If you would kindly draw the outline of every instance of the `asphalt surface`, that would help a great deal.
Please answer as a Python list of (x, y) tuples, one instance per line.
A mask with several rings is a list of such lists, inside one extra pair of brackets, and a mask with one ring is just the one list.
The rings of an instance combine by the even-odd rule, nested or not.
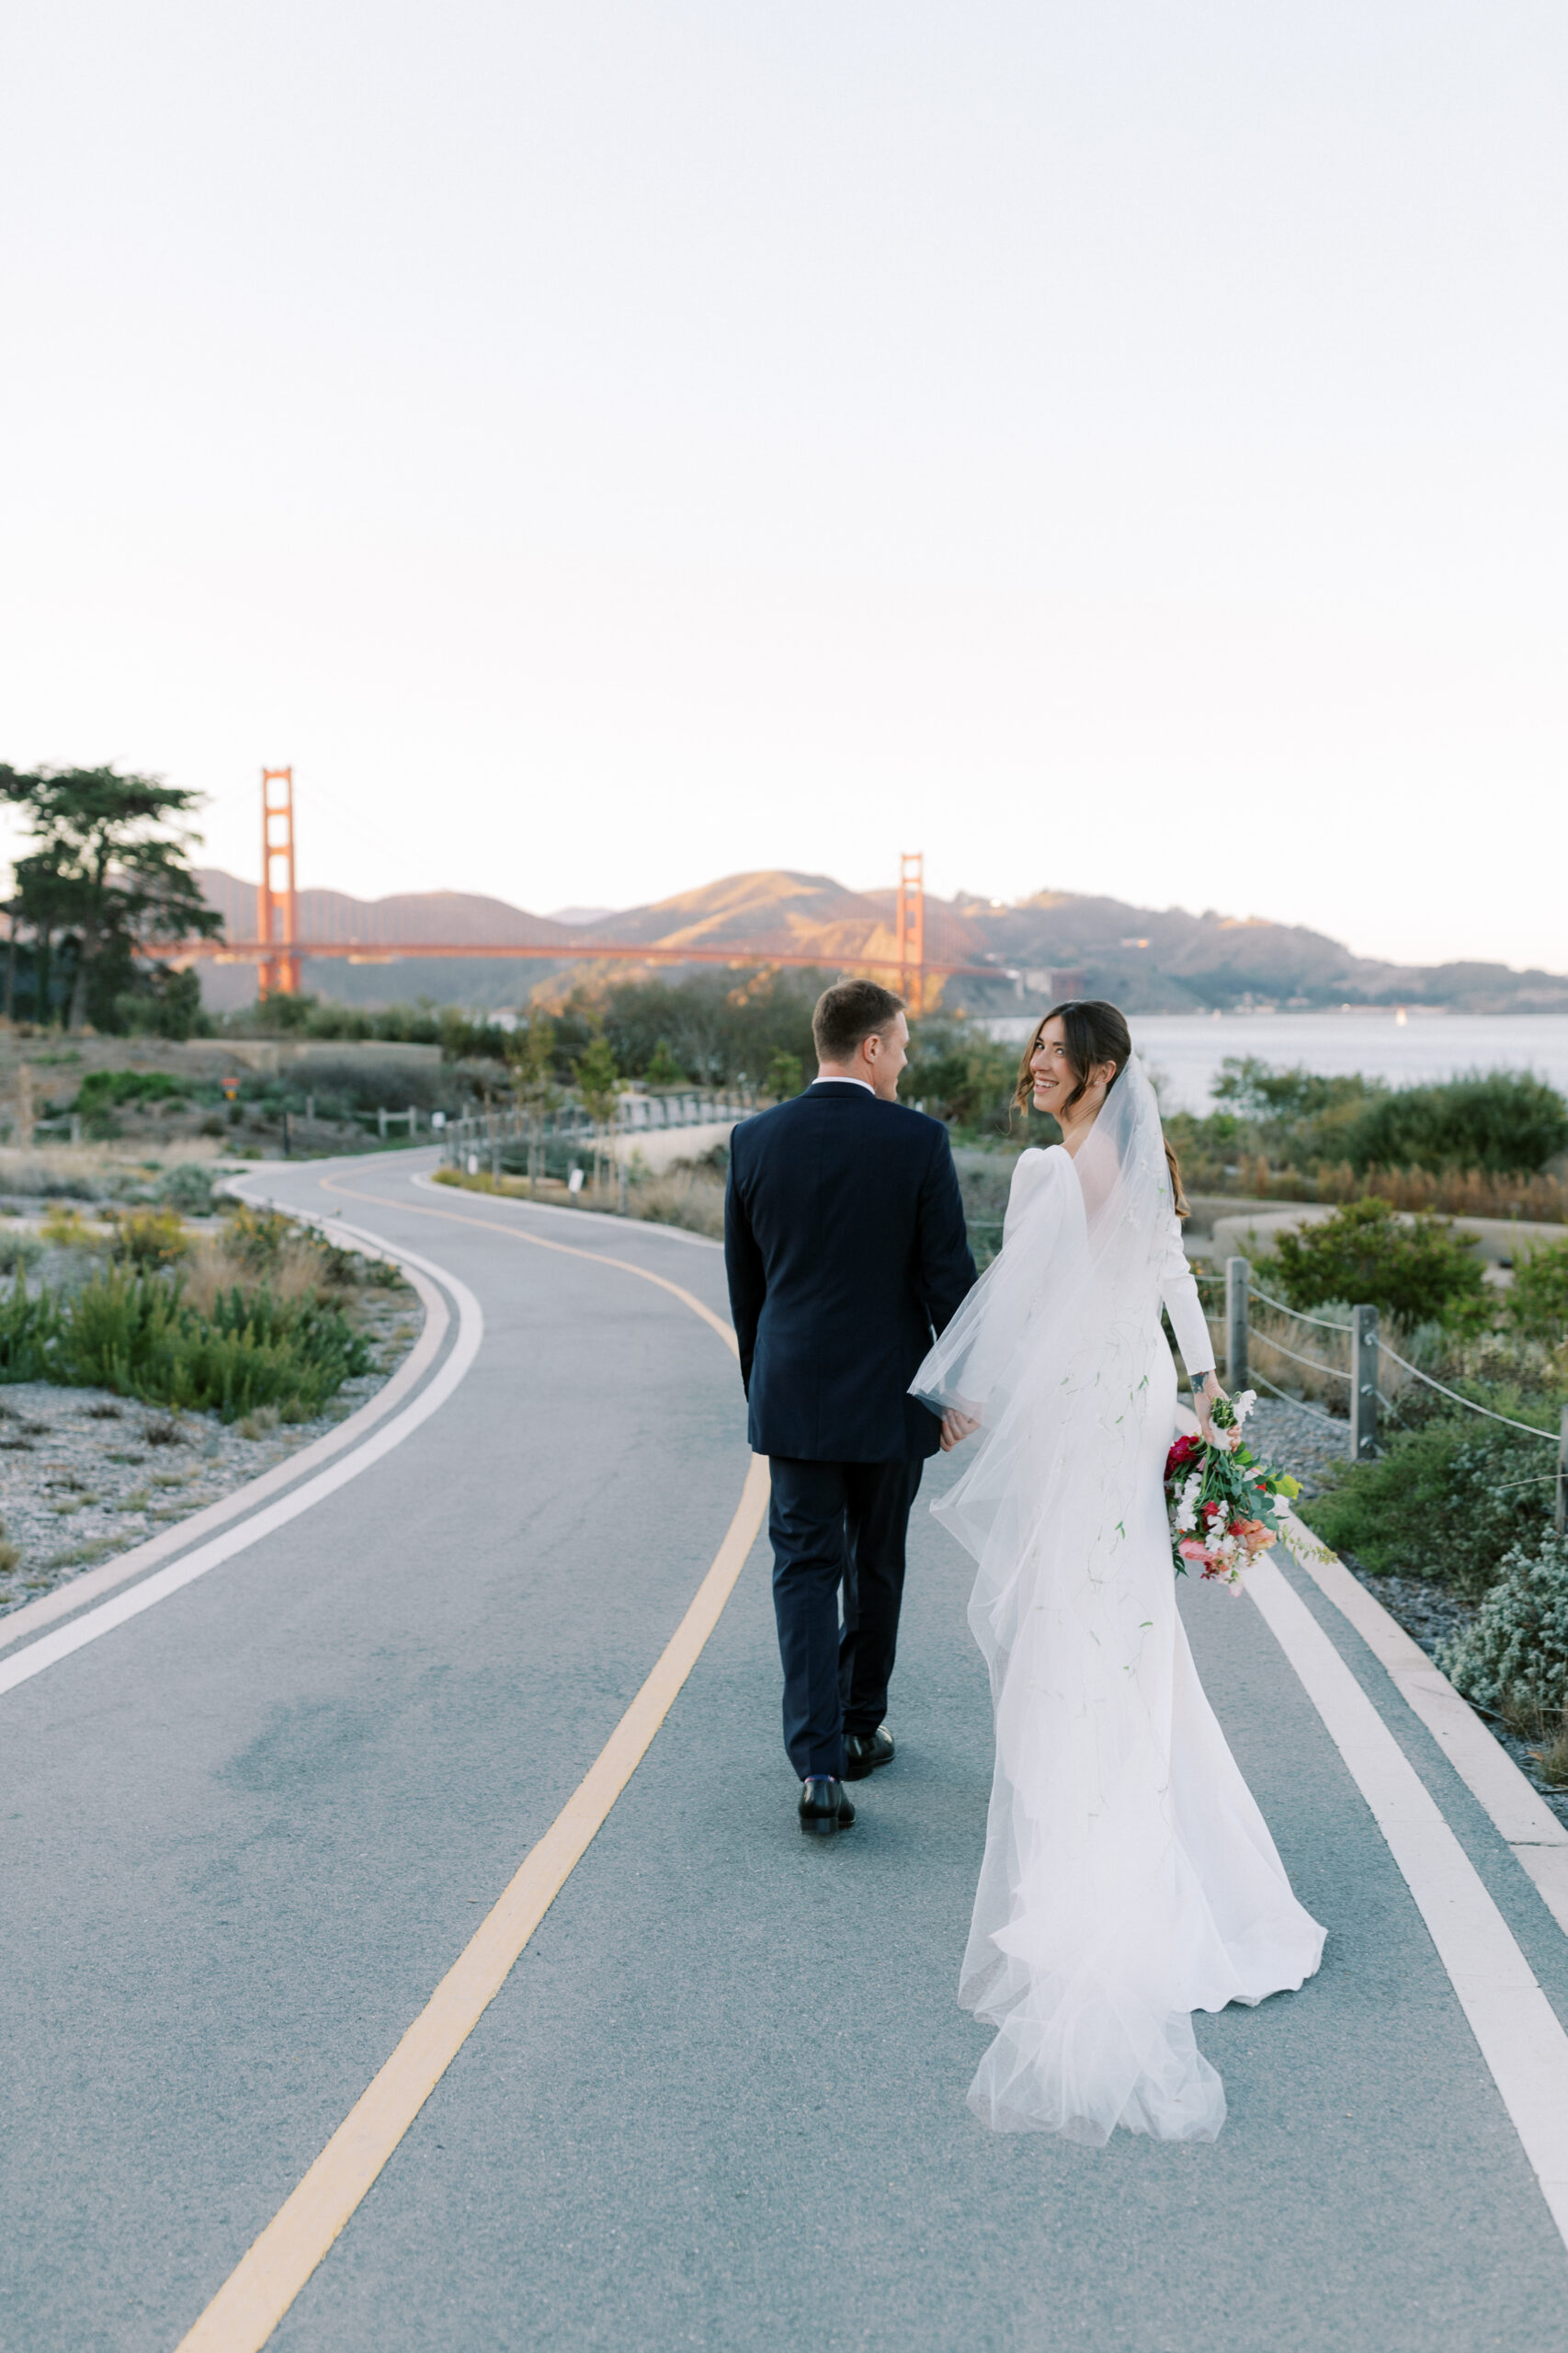
[[(651, 1750), (494, 2003), (271, 2342), (320, 2353), (482, 2348), (1117, 2348), (1117, 2353), (1451, 2353), (1555, 2346), (1568, 2325), (1568, 2257), (1408, 1891), (1338, 1754), (1256, 1609), (1211, 1590), (1183, 1596), (1200, 1672), (1305, 1904), (1331, 1930), (1323, 1972), (1299, 1995), (1199, 2022), (1199, 2042), (1225, 2077), (1231, 2119), (1216, 2145), (1174, 2148), (1119, 2134), (1105, 2151), (985, 2133), (962, 2098), (986, 2035), (954, 2002), (990, 1780), (986, 1680), (964, 1623), (968, 1563), (918, 1506), (892, 1717), (898, 1761), (857, 1792), (861, 1821), (832, 1843), (801, 1838), (781, 1743), (765, 1539)], [(0, 1699), (0, 2062), (5, 2087), (0, 2333), (6, 2353), (172, 2348), (298, 2181), (601, 1748), (708, 1570), (738, 1502), (749, 1459), (733, 1357), (680, 1301), (620, 1271), (519, 1243), (519, 1229), (635, 1260), (724, 1310), (721, 1254), (669, 1234), (412, 1187), (424, 1154), (280, 1173), (277, 1190), (372, 1229), (460, 1277), (483, 1303), (484, 1345), (457, 1392), (376, 1467), (272, 1536)], [(1301, 1577), (1296, 1582), (1439, 1801), (1565, 2021), (1568, 1945), (1497, 1835), (1358, 1640)]]

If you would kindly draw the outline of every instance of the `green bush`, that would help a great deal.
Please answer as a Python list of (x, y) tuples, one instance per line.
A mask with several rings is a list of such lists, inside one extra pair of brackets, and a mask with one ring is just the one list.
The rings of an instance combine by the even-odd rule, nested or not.
[(1476, 1256), (1474, 1237), (1456, 1233), (1449, 1221), (1427, 1215), (1401, 1218), (1381, 1199), (1369, 1199), (1349, 1203), (1326, 1219), (1277, 1236), (1268, 1270), (1291, 1307), (1304, 1311), (1334, 1300), (1374, 1306), (1409, 1324), (1437, 1323), (1460, 1328), (1477, 1326), (1486, 1320), (1488, 1304), (1483, 1267)]
[(111, 1243), (111, 1256), (118, 1260), (144, 1267), (171, 1265), (187, 1254), (190, 1245), (178, 1214), (171, 1210), (141, 1209), (131, 1212), (120, 1220)]
[(185, 1162), (169, 1168), (158, 1186), (158, 1195), (163, 1201), (184, 1215), (207, 1216), (214, 1212), (213, 1173), (210, 1167), (196, 1162)]
[(1506, 1296), (1506, 1313), (1515, 1329), (1528, 1337), (1554, 1344), (1568, 1334), (1568, 1238), (1521, 1252), (1515, 1260), (1513, 1282)]
[(1526, 1072), (1473, 1073), (1439, 1085), (1402, 1088), (1369, 1104), (1355, 1120), (1346, 1138), (1345, 1154), (1359, 1174), (1371, 1167), (1477, 1168), (1498, 1174), (1540, 1170), (1554, 1154), (1568, 1147), (1568, 1104), (1555, 1089)]
[(36, 1235), (21, 1226), (0, 1227), (0, 1275), (26, 1274), (42, 1254), (43, 1245)]
[(1419, 1428), (1395, 1432), (1382, 1455), (1369, 1461), (1335, 1466), (1323, 1493), (1308, 1506), (1312, 1528), (1333, 1550), (1352, 1552), (1360, 1565), (1375, 1574), (1397, 1574), (1438, 1578), (1468, 1596), (1486, 1592), (1512, 1547), (1540, 1541), (1550, 1529), (1553, 1485), (1552, 1458), (1548, 1447), (1522, 1431), (1450, 1412)]
[(1568, 1539), (1551, 1533), (1534, 1544), (1514, 1547), (1500, 1563), (1497, 1579), (1470, 1625), (1438, 1647), (1437, 1661), (1458, 1689), (1479, 1706), (1506, 1715), (1521, 1729), (1539, 1732), (1568, 1705)]
[(30, 1297), (19, 1283), (0, 1299), (0, 1381), (47, 1381), (75, 1386), (97, 1386), (176, 1409), (218, 1410), (226, 1421), (267, 1404), (307, 1415), (319, 1412), (345, 1381), (370, 1369), (369, 1348), (338, 1311), (310, 1300), (278, 1302), (267, 1288), (220, 1293), (210, 1316), (202, 1316), (183, 1302), (178, 1279), (114, 1268), (69, 1297), (43, 1289)]
[(652, 1089), (672, 1089), (687, 1084), (687, 1074), (675, 1058), (667, 1039), (660, 1037), (656, 1041), (643, 1074), (646, 1086)]
[(1259, 1154), (1304, 1171), (1325, 1160), (1335, 1164), (1347, 1156), (1347, 1142), (1369, 1106), (1381, 1101), (1387, 1091), (1381, 1082), (1355, 1074), (1325, 1075), (1299, 1067), (1279, 1070), (1254, 1057), (1226, 1057), (1211, 1094), (1221, 1108), (1202, 1120), (1191, 1120), (1185, 1147), (1196, 1163), (1233, 1162), (1243, 1156)]
[(72, 1108), (85, 1115), (131, 1105), (186, 1098), (193, 1092), (191, 1082), (174, 1074), (159, 1072), (95, 1071), (85, 1074)]
[[(901, 1099), (923, 1103), (928, 1113), (960, 1129), (991, 1134), (1006, 1134), (1009, 1131), (1018, 1061), (1017, 1050), (993, 1040), (984, 1031), (953, 1017), (937, 1015), (916, 1023), (912, 1038), (909, 1061), (898, 1082)], [(1055, 1138), (1055, 1123), (1050, 1122), (1049, 1135)]]

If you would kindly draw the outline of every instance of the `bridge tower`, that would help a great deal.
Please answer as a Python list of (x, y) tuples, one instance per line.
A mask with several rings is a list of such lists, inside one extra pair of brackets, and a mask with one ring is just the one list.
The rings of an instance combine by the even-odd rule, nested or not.
[(923, 1010), (923, 987), (925, 954), (923, 853), (902, 854), (896, 908), (896, 935), (900, 977), (900, 991), (912, 1016), (919, 1017)]
[(295, 995), (300, 989), (301, 959), (296, 944), (298, 937), (292, 790), (292, 767), (262, 770), (263, 858), (257, 905), (257, 936), (266, 949), (259, 965), (260, 994)]

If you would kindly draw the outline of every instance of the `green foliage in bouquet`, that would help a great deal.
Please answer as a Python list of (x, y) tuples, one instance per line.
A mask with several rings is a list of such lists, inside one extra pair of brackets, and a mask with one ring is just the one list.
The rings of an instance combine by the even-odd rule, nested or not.
[(1259, 1281), (1268, 1290), (1270, 1273), (1291, 1308), (1307, 1311), (1326, 1302), (1350, 1301), (1374, 1306), (1409, 1324), (1436, 1323), (1458, 1329), (1475, 1328), (1487, 1320), (1489, 1300), (1473, 1237), (1456, 1233), (1450, 1221), (1432, 1216), (1400, 1217), (1381, 1199), (1352, 1201), (1324, 1220), (1277, 1236), (1267, 1271), (1259, 1267)]

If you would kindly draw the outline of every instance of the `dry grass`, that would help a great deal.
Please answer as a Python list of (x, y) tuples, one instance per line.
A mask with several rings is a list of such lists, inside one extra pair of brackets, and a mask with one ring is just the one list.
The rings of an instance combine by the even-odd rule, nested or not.
[(1310, 1176), (1300, 1170), (1272, 1168), (1261, 1154), (1243, 1161), (1234, 1179), (1238, 1192), (1257, 1200), (1344, 1203), (1366, 1198), (1382, 1199), (1399, 1211), (1549, 1223), (1568, 1223), (1568, 1180), (1547, 1174), (1500, 1174), (1481, 1170), (1371, 1169), (1358, 1176), (1348, 1164), (1320, 1163)]
[[(699, 1165), (678, 1163), (658, 1176), (642, 1176), (629, 1186), (626, 1213), (631, 1219), (666, 1224), (717, 1239), (722, 1239), (725, 1180), (719, 1173)], [(503, 1176), (498, 1181), (485, 1172), (472, 1175), (445, 1167), (437, 1172), (437, 1181), (460, 1188), (517, 1199), (535, 1199), (553, 1204), (608, 1214), (620, 1213), (619, 1188), (613, 1185), (597, 1194), (585, 1186), (576, 1196), (554, 1180), (532, 1188), (526, 1177)]]
[(317, 1295), (323, 1287), (322, 1257), (318, 1247), (302, 1233), (283, 1240), (270, 1264), (259, 1270), (245, 1251), (243, 1236), (227, 1224), (215, 1231), (202, 1230), (192, 1235), (191, 1248), (182, 1266), (184, 1299), (201, 1314), (210, 1316), (219, 1295), (239, 1285), (247, 1289), (264, 1280), (276, 1301), (288, 1302)]
[(1568, 1787), (1568, 1706), (1545, 1712), (1534, 1702), (1520, 1702), (1511, 1691), (1503, 1700), (1501, 1713), (1505, 1726), (1519, 1739), (1540, 1744), (1528, 1751), (1529, 1761), (1542, 1780), (1551, 1787)]
[(629, 1207), (631, 1217), (673, 1226), (720, 1240), (723, 1236), (725, 1182), (714, 1170), (678, 1163), (664, 1174), (642, 1180), (629, 1194)]
[(214, 1162), (223, 1149), (220, 1142), (182, 1137), (175, 1149), (150, 1153), (144, 1141), (119, 1144), (38, 1145), (25, 1152), (14, 1146), (0, 1147), (0, 1194), (24, 1198), (57, 1196), (83, 1199), (112, 1198), (129, 1183), (144, 1180), (146, 1162), (155, 1158), (163, 1170), (178, 1161)]

